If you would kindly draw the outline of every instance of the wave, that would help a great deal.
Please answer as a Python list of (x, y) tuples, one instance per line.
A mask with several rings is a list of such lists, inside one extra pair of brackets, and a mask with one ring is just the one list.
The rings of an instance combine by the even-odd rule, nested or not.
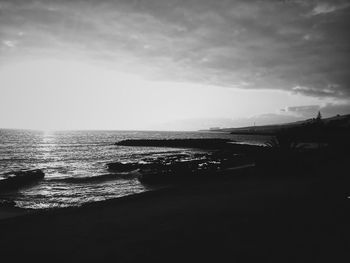
[(119, 174), (114, 173), (104, 174), (96, 176), (82, 177), (73, 177), (55, 178), (49, 179), (47, 180), (51, 182), (74, 183), (99, 183), (99, 182), (115, 180), (122, 179), (133, 179), (138, 175), (135, 173), (132, 172), (128, 173), (117, 173)]

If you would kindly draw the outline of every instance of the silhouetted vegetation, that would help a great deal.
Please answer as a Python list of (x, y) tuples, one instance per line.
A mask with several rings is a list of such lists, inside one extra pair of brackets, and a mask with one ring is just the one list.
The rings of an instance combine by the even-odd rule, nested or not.
[(274, 138), (266, 143), (266, 151), (256, 157), (258, 166), (268, 170), (272, 173), (295, 173), (306, 170), (314, 174), (325, 174), (320, 169), (327, 163), (331, 161), (335, 162), (343, 160), (349, 157), (350, 148), (350, 132), (349, 125), (350, 115), (342, 116), (338, 116), (334, 118), (323, 120), (319, 111), (316, 118), (310, 120), (298, 125), (285, 128), (279, 130), (274, 133)]

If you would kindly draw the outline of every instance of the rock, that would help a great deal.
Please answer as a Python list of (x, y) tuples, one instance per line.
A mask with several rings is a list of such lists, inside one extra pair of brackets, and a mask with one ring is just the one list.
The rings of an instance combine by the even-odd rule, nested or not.
[(16, 204), (15, 201), (11, 200), (0, 200), (0, 208), (11, 208), (15, 207)]
[(116, 172), (127, 172), (135, 170), (139, 169), (138, 168), (138, 163), (126, 163), (116, 162), (114, 163), (108, 163), (107, 166), (109, 170)]
[(0, 191), (5, 191), (17, 189), (27, 185), (31, 184), (40, 180), (44, 178), (45, 175), (43, 171), (39, 169), (34, 169), (36, 170), (26, 170), (7, 173), (2, 175), (2, 178), (0, 178)]
[(150, 139), (148, 140), (140, 139), (138, 140), (125, 140), (115, 143), (115, 145), (122, 146), (133, 146), (156, 147), (164, 147), (185, 148), (189, 148), (210, 149), (219, 149), (229, 147), (228, 143), (235, 141), (224, 139), (167, 139), (163, 140), (159, 139)]

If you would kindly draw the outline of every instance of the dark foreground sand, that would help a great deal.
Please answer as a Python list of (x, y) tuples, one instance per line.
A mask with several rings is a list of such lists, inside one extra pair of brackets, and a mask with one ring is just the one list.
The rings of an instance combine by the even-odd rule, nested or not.
[(235, 178), (227, 177), (215, 181), (171, 189), (167, 189), (100, 203), (76, 209), (68, 209), (28, 215), (0, 220), (0, 262), (36, 262), (40, 261), (51, 262), (206, 262), (350, 262), (350, 218), (349, 214), (350, 202), (348, 188), (342, 178), (309, 176), (301, 174), (293, 176), (269, 176), (257, 172), (252, 174)]

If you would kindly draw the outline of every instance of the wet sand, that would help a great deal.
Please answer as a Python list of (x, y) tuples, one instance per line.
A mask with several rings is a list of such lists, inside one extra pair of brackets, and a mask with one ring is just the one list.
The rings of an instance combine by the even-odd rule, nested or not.
[(322, 177), (299, 175), (268, 176), (258, 171), (245, 176), (224, 176), (216, 180), (165, 189), (92, 204), (82, 207), (42, 212), (0, 220), (0, 245), (2, 262), (15, 262), (25, 260), (52, 262), (99, 262), (110, 261), (121, 262), (195, 262), (274, 262), (346, 262), (350, 246), (349, 215), (350, 201), (347, 197), (348, 186), (342, 177)]

